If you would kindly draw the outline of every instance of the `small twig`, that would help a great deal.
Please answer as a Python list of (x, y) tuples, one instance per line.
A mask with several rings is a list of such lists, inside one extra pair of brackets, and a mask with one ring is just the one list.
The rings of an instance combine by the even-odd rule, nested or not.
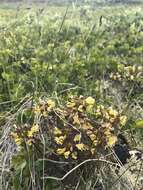
[(65, 162), (53, 160), (44, 158), (42, 159), (38, 159), (38, 161), (46, 161), (57, 164), (69, 164), (69, 162)]

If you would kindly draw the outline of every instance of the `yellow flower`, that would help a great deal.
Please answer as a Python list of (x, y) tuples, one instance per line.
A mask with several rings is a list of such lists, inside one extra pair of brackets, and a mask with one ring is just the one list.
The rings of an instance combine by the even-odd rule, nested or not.
[(37, 124), (35, 125), (33, 125), (31, 129), (32, 132), (33, 130), (33, 134), (34, 133), (39, 131), (39, 125)]
[(58, 152), (56, 153), (60, 155), (64, 154), (65, 150), (66, 152), (66, 148), (58, 148), (56, 152)]
[(117, 117), (118, 113), (118, 112), (111, 107), (108, 109), (108, 111), (109, 115), (115, 117)]
[(34, 111), (36, 114), (40, 114), (41, 112), (41, 110), (39, 106), (36, 106), (34, 109)]
[(93, 127), (90, 123), (86, 122), (88, 123), (84, 123), (82, 126), (83, 129), (86, 130), (93, 129)]
[(38, 132), (39, 130), (39, 125), (37, 124), (35, 125), (33, 125), (31, 129), (30, 128), (30, 132), (29, 130), (27, 136), (29, 137), (33, 137), (34, 133)]
[(96, 147), (98, 142), (97, 140), (94, 140), (93, 143)]
[(77, 112), (73, 117), (73, 124), (80, 124), (80, 122)]
[(92, 134), (89, 136), (92, 141), (96, 140), (96, 135), (94, 134)]
[(55, 142), (58, 144), (62, 145), (63, 144), (65, 139), (66, 139), (66, 135), (58, 137), (55, 137)]
[(123, 115), (125, 116), (121, 116), (120, 119), (120, 123), (123, 127), (126, 123), (127, 121), (127, 116)]
[(93, 105), (89, 105), (86, 107), (86, 111), (90, 113), (90, 111), (91, 113), (93, 109)]
[(21, 145), (22, 141), (23, 140), (19, 137), (17, 137), (16, 139), (15, 137), (15, 142), (18, 146)]
[(11, 132), (11, 136), (13, 137), (15, 142), (18, 146), (21, 145), (22, 141), (22, 137), (21, 139), (17, 134), (18, 133)]
[(86, 104), (90, 105), (94, 105), (95, 103), (95, 99), (90, 96), (91, 97), (86, 98), (85, 103), (86, 101)]
[(77, 159), (77, 152), (73, 152), (71, 155), (73, 159)]
[(69, 158), (70, 152), (71, 151), (67, 151), (65, 153), (64, 151), (64, 156), (67, 160)]
[(134, 75), (130, 75), (130, 80), (134, 80)]
[(104, 130), (104, 134), (109, 137), (111, 134), (110, 128), (107, 128)]
[(142, 72), (143, 68), (142, 66), (138, 66), (137, 69), (139, 72)]
[(52, 107), (53, 109), (55, 106), (55, 102), (53, 100), (49, 99), (47, 102), (48, 106)]
[(82, 151), (87, 150), (88, 150), (88, 148), (85, 144), (81, 143), (77, 144), (76, 145), (77, 149)]
[(76, 136), (75, 134), (74, 141), (75, 142), (76, 142), (81, 140), (81, 134), (77, 134)]
[(95, 153), (96, 148), (95, 150), (95, 148), (91, 148), (91, 152), (93, 156)]
[(33, 133), (30, 129), (30, 132), (29, 130), (27, 136), (29, 137), (33, 137)]
[(54, 135), (61, 135), (62, 133), (62, 131), (56, 127), (54, 129)]
[(109, 136), (108, 139), (107, 144), (110, 148), (111, 146), (112, 148), (113, 144), (114, 146), (117, 141), (117, 137), (113, 135)]
[(48, 106), (48, 111), (51, 111), (54, 107), (55, 109), (55, 102), (53, 100), (49, 99), (47, 102)]

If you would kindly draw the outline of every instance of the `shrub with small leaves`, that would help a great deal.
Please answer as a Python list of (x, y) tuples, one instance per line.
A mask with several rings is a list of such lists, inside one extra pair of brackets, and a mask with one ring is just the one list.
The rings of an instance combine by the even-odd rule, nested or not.
[(40, 139), (41, 133), (46, 134), (50, 137), (50, 143), (46, 146), (48, 151), (48, 145), (52, 153), (57, 155), (66, 159), (81, 159), (93, 157), (98, 155), (99, 156), (110, 147), (114, 146), (117, 140), (118, 131), (121, 125), (125, 125), (127, 118), (115, 109), (111, 107), (106, 107), (102, 105), (97, 103), (93, 97), (74, 96), (70, 96), (66, 102), (62, 105), (57, 105), (55, 101), (51, 99), (45, 100), (41, 100), (33, 106), (34, 118), (34, 123), (31, 127), (27, 124), (21, 127), (15, 127), (15, 131), (11, 134), (15, 141), (18, 146), (24, 146), (24, 143), (30, 146), (32, 145), (40, 148), (41, 139)]
[(127, 66), (126, 66), (122, 64), (118, 64), (117, 71), (116, 73), (112, 73), (110, 74), (110, 78), (116, 81), (116, 80), (119, 81), (125, 81), (123, 80), (132, 81), (140, 81), (143, 76), (143, 67), (141, 66), (133, 65), (132, 67), (131, 65)]

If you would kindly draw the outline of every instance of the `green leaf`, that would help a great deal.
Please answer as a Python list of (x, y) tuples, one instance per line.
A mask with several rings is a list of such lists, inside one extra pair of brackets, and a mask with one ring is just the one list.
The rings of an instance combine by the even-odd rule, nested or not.
[(139, 120), (135, 121), (135, 127), (138, 128), (143, 128), (143, 120)]

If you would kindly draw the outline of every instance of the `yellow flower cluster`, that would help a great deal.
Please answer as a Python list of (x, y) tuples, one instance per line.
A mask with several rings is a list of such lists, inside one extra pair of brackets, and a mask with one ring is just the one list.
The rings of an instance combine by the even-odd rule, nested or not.
[(116, 73), (112, 73), (111, 72), (110, 77), (112, 80), (116, 80), (120, 81), (124, 79), (128, 80), (129, 81), (133, 81), (139, 78), (143, 75), (143, 67), (141, 66), (134, 65), (132, 66), (125, 66), (121, 64), (119, 64), (118, 67), (118, 71)]
[(40, 100), (38, 106), (37, 104), (34, 108), (34, 113), (36, 114), (40, 114), (44, 116), (48, 116), (48, 112), (54, 111), (53, 110), (55, 107), (55, 102), (53, 100), (49, 99), (46, 101)]
[(80, 157), (81, 155), (85, 156), (92, 156), (96, 154), (100, 149), (104, 149), (114, 146), (117, 140), (117, 136), (115, 134), (116, 130), (117, 130), (119, 125), (125, 125), (127, 117), (123, 116), (111, 107), (106, 108), (102, 105), (98, 106), (96, 103), (95, 99), (91, 97), (86, 98), (82, 97), (84, 96), (76, 97), (71, 96), (67, 102), (65, 106), (55, 109), (56, 115), (60, 120), (59, 125), (55, 126), (51, 126), (51, 130), (53, 131), (53, 139), (55, 143), (55, 152), (59, 155), (63, 156), (67, 159), (69, 158), (76, 159)]
[[(15, 131), (11, 133), (11, 135), (15, 142), (18, 146), (22, 145), (22, 143), (27, 143), (28, 145), (32, 145), (32, 144), (35, 140), (34, 138), (37, 133), (38, 135), (39, 129), (39, 125), (37, 124), (33, 124), (33, 126), (25, 125), (21, 127), (17, 127), (13, 130)], [(38, 114), (39, 116), (44, 115), (42, 116), (47, 117), (49, 112), (53, 111), (53, 110), (55, 107), (55, 102), (53, 100), (49, 99), (46, 102), (42, 100), (39, 100), (39, 103), (35, 106), (33, 110), (35, 114), (35, 118)]]
[(21, 128), (16, 127), (14, 132), (11, 132), (11, 136), (14, 140), (18, 147), (19, 146), (23, 144), (21, 143), (27, 143), (29, 145), (33, 144), (31, 143), (34, 142), (34, 137), (39, 131), (39, 125), (35, 124), (31, 127), (30, 127), (27, 125), (26, 125)]
[(15, 142), (17, 145), (18, 146), (20, 146), (22, 144), (23, 140), (17, 133), (11, 132), (11, 136), (14, 138)]
[(27, 136), (29, 137), (33, 137), (33, 135), (39, 131), (39, 126), (36, 124), (35, 126), (34, 124), (28, 132)]
[[(34, 107), (35, 119), (40, 118), (41, 123), (43, 118), (46, 123), (43, 129), (49, 130), (47, 135), (50, 135), (52, 151), (58, 155), (63, 157), (66, 159), (70, 159), (87, 158), (92, 157), (99, 153), (101, 149), (102, 151), (110, 147), (114, 146), (117, 140), (117, 133), (119, 125), (125, 125), (127, 118), (126, 116), (122, 115), (116, 110), (111, 107), (105, 107), (102, 105), (98, 105), (94, 98), (90, 96), (86, 98), (82, 96), (70, 96), (64, 105), (57, 106), (53, 100), (49, 99), (46, 101), (41, 101)], [(39, 129), (39, 125), (35, 124), (32, 126), (28, 126), (28, 125), (17, 130), (12, 135), (17, 145), (22, 145), (23, 142), (25, 142), (29, 145), (33, 144), (33, 142), (38, 144), (40, 141), (40, 134), (38, 137)]]

